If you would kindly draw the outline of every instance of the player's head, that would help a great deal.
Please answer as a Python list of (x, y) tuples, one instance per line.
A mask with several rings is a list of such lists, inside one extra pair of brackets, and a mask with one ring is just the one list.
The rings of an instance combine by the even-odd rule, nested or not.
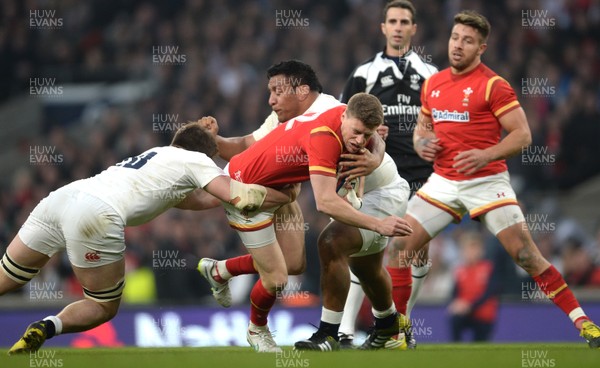
[(306, 112), (318, 94), (322, 92), (322, 87), (314, 71), (310, 65), (297, 60), (286, 60), (273, 65), (267, 70), (268, 83), (268, 87), (270, 94), (269, 103), (273, 110), (277, 115), (280, 122), (289, 120)]
[(449, 45), (448, 49), (450, 65), (455, 71), (460, 72), (470, 69), (480, 63), (480, 58), (487, 48), (487, 39), (491, 29), (490, 23), (484, 16), (474, 11), (466, 10), (455, 15), (454, 20), (454, 24), (449, 41)]
[(378, 98), (372, 95), (365, 93), (357, 93), (350, 98), (345, 111), (342, 116), (342, 127), (341, 125), (342, 136), (346, 150), (351, 153), (357, 153), (360, 149), (364, 148), (367, 142), (376, 131), (376, 129), (384, 122), (383, 108)]
[(381, 27), (382, 32), (386, 38), (386, 53), (391, 56), (402, 56), (409, 50), (411, 39), (416, 32), (417, 28), (416, 21), (416, 10), (413, 4), (407, 0), (392, 0), (385, 5), (383, 12), (383, 20)]
[(214, 136), (197, 122), (189, 122), (177, 130), (171, 142), (171, 146), (176, 146), (191, 151), (195, 151), (203, 153), (210, 157), (216, 155), (218, 151), (217, 144)]

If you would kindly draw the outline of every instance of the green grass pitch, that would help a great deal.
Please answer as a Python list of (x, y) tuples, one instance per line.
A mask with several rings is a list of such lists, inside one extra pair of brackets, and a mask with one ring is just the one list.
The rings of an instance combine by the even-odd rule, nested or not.
[(0, 349), (0, 367), (21, 368), (41, 367), (80, 368), (104, 367), (111, 368), (125, 367), (132, 368), (170, 367), (235, 368), (280, 368), (284, 367), (337, 368), (358, 367), (363, 368), (404, 367), (411, 368), (424, 367), (463, 368), (473, 367), (484, 368), (500, 367), (506, 368), (543, 367), (558, 368), (600, 367), (600, 350), (590, 350), (586, 344), (510, 343), (512, 344), (440, 344), (420, 345), (416, 351), (343, 351), (326, 353), (293, 351), (290, 347), (284, 347), (283, 353), (271, 354), (258, 354), (249, 347), (177, 348), (110, 348), (76, 349), (47, 347), (34, 354), (15, 356), (6, 356), (7, 349)]

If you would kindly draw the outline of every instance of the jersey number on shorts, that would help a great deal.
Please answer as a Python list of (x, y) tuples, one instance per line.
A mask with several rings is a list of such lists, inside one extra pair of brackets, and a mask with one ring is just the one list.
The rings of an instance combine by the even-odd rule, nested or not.
[(139, 169), (146, 164), (148, 160), (149, 160), (157, 154), (156, 152), (150, 152), (143, 154), (133, 157), (128, 158), (121, 162), (115, 165), (117, 166), (121, 166), (127, 168)]

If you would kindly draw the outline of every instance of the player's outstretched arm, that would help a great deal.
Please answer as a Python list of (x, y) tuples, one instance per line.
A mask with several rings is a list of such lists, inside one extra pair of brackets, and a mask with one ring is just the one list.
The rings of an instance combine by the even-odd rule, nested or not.
[(394, 216), (390, 216), (383, 219), (379, 219), (360, 212), (355, 209), (347, 202), (337, 195), (336, 190), (337, 179), (334, 177), (312, 174), (310, 178), (316, 202), (317, 210), (326, 214), (339, 221), (349, 225), (374, 231), (386, 236), (405, 236), (413, 232), (409, 225), (404, 219)]
[(209, 209), (217, 207), (221, 205), (221, 201), (214, 196), (202, 189), (200, 187), (189, 194), (178, 204), (174, 207), (183, 210), (193, 210), (197, 211)]
[(211, 194), (220, 200), (231, 204), (241, 210), (252, 211), (280, 206), (289, 203), (295, 199), (295, 189), (291, 188), (281, 191), (255, 184), (247, 184), (236, 181), (226, 176), (218, 176), (205, 186), (204, 190)]

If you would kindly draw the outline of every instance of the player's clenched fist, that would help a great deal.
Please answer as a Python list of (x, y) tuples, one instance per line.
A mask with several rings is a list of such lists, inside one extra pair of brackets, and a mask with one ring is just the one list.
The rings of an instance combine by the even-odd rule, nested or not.
[(382, 235), (387, 236), (407, 236), (412, 234), (412, 229), (408, 222), (402, 218), (394, 216), (388, 216), (380, 221), (379, 229), (375, 230)]
[(219, 129), (218, 124), (215, 118), (211, 116), (204, 116), (198, 120), (198, 123), (212, 134), (216, 136), (218, 133)]

